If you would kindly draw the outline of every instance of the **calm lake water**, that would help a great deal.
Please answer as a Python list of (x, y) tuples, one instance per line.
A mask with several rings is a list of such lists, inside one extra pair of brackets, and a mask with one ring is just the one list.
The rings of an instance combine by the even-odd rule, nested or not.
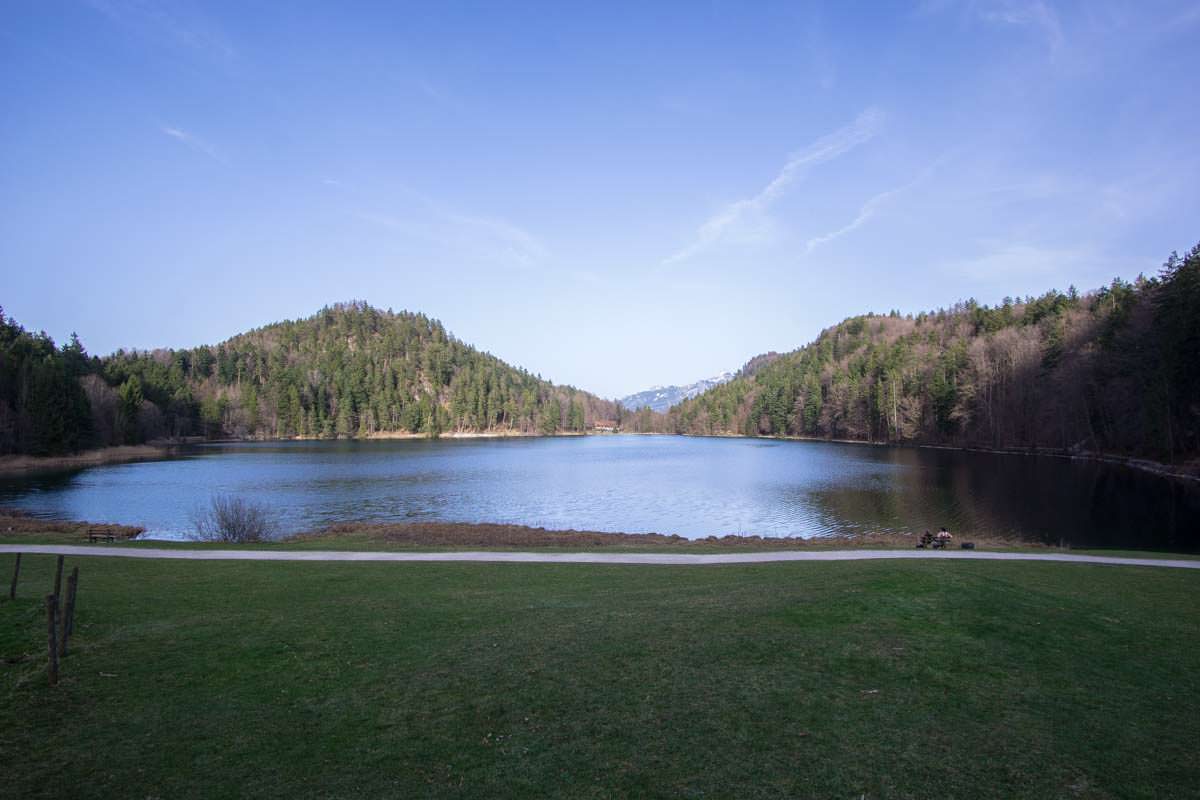
[(200, 446), (173, 460), (107, 466), (0, 482), (0, 503), (43, 515), (143, 525), (154, 536), (188, 535), (193, 512), (217, 492), (244, 496), (270, 506), (285, 531), (294, 532), (344, 520), (431, 520), (516, 523), (558, 529), (675, 533), (690, 537), (735, 533), (810, 536), (877, 531), (919, 532), (945, 525), (960, 535), (1000, 534), (1047, 542), (1195, 550), (1200, 546), (1200, 488), (1121, 467), (1053, 458), (828, 443), (670, 437), (593, 436), (544, 439), (248, 443)]

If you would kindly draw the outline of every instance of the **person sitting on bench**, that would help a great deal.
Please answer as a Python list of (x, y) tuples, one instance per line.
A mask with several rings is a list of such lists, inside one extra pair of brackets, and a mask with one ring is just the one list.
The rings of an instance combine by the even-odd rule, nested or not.
[(953, 537), (945, 527), (943, 526), (936, 535), (933, 545), (935, 548), (944, 549)]

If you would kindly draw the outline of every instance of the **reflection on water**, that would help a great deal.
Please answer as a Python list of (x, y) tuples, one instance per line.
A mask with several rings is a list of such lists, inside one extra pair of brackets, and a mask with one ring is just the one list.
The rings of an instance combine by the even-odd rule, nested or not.
[(881, 460), (904, 466), (887, 485), (872, 481), (815, 489), (809, 496), (831, 527), (848, 525), (855, 531), (893, 530), (907, 532), (947, 526), (952, 530), (977, 532), (1054, 544), (1194, 550), (1200, 547), (1200, 486), (1122, 467), (1043, 456), (1000, 455), (944, 450), (871, 448)]
[(239, 494), (269, 505), (287, 531), (297, 531), (336, 521), (360, 519), (486, 521), (594, 530), (677, 533), (692, 537), (733, 533), (812, 536), (877, 531), (919, 532), (944, 525), (961, 534), (1000, 535), (1054, 543), (1195, 550), (1200, 544), (1200, 487), (1116, 466), (1051, 458), (826, 443), (668, 437), (615, 436), (508, 440), (254, 443), (198, 447), (176, 460), (107, 466), (0, 482), (0, 502), (39, 514), (140, 524), (159, 535), (187, 534), (192, 513), (216, 493)]

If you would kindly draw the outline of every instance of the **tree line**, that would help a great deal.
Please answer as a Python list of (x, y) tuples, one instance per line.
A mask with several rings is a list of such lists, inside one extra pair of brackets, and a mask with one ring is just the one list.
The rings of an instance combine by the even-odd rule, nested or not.
[(1094, 292), (1055, 291), (989, 306), (971, 300), (932, 313), (855, 316), (823, 332), (814, 342), (790, 353), (752, 358), (733, 380), (659, 414), (647, 409), (630, 410), (572, 387), (555, 385), (455, 339), (439, 322), (417, 313), (378, 310), (360, 301), (326, 307), (310, 318), (267, 325), (215, 345), (176, 350), (120, 351), (103, 358), (89, 355), (76, 335), (59, 348), (46, 333), (29, 333), (0, 310), (0, 453), (59, 454), (92, 447), (189, 437), (329, 438), (411, 433), (433, 436), (452, 431), (546, 434), (586, 431), (598, 420), (615, 420), (625, 431), (802, 437), (1123, 454), (1177, 462), (1200, 457), (1200, 250), (1200, 244), (1183, 256), (1172, 254), (1156, 277), (1114, 282)]
[(758, 363), (733, 380), (676, 406), (660, 417), (640, 413), (630, 421), (635, 428), (675, 433), (805, 437), (1123, 454), (1177, 462), (1200, 457), (1200, 248), (1199, 244), (1184, 256), (1172, 253), (1157, 277), (1120, 281), (1084, 295), (1073, 289), (987, 306), (971, 300), (932, 313), (855, 316), (821, 333), (816, 341), (793, 352)]
[(458, 341), (437, 321), (420, 314), (379, 310), (355, 301), (326, 307), (310, 318), (273, 324), (235, 337), (221, 344), (180, 350), (120, 351), (103, 358), (89, 357), (77, 337), (59, 349), (45, 333), (31, 334), (0, 312), (0, 453), (56, 454), (91, 447), (187, 437), (356, 437), (405, 432), (434, 436), (451, 431), (540, 433), (583, 432), (597, 419), (617, 418), (617, 404), (568, 386), (558, 386)]
[(0, 454), (16, 453), (51, 454), (75, 451), (90, 444), (94, 435), (90, 406), (81, 382), (96, 366), (88, 358), (76, 335), (60, 349), (46, 333), (34, 335), (27, 332), (0, 309)]

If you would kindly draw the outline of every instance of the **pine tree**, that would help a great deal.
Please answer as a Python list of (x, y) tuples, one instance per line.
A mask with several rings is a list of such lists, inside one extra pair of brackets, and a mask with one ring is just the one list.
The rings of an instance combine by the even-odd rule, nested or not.
[(138, 418), (144, 398), (141, 382), (137, 375), (132, 375), (120, 386), (119, 393), (120, 402), (117, 427), (123, 444), (139, 444), (140, 438), (138, 427)]

